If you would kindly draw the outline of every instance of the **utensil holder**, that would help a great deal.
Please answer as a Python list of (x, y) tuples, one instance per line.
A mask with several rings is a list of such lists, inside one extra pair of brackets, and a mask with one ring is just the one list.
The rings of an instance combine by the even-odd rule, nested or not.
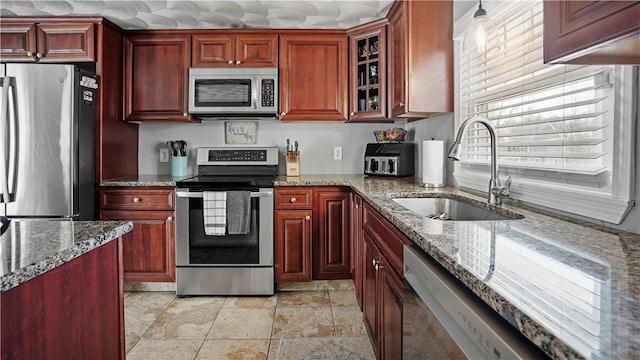
[(286, 157), (286, 176), (299, 176), (300, 174), (300, 162), (299, 151), (288, 151)]
[(179, 177), (186, 176), (187, 174), (187, 156), (183, 156), (173, 157), (173, 155), (170, 159), (170, 176), (173, 177)]

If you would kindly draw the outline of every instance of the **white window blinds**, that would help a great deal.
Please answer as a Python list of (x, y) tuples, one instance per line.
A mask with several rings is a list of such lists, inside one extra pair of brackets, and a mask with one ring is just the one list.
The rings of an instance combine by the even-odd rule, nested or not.
[[(610, 164), (610, 148), (612, 113), (612, 87), (609, 80), (611, 68), (606, 66), (572, 66), (543, 64), (542, 0), (517, 3), (501, 13), (493, 14), (493, 28), (490, 32), (486, 54), (475, 56), (462, 53), (460, 60), (460, 87), (459, 112), (461, 121), (473, 116), (486, 117), (494, 127), (498, 136), (498, 159), (501, 166), (593, 174), (607, 171)], [(488, 163), (490, 156), (490, 140), (487, 130), (480, 126), (470, 128), (466, 135), (462, 163), (481, 164)]]

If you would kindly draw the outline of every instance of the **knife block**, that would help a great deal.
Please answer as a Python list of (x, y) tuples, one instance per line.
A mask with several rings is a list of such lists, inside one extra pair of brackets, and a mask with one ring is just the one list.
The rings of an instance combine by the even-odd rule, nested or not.
[(288, 151), (286, 155), (286, 176), (299, 176), (300, 174), (300, 162), (299, 151)]

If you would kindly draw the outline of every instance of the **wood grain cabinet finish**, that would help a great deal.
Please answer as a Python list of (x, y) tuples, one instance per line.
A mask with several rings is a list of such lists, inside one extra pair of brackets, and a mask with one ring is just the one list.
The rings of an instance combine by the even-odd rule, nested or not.
[(151, 282), (175, 282), (175, 227), (173, 206), (174, 192), (173, 188), (169, 189), (131, 188), (102, 188), (100, 192), (101, 206), (101, 220), (121, 220), (132, 221), (134, 225), (133, 231), (123, 235), (123, 253), (124, 275), (125, 281)]
[(46, 63), (69, 62), (88, 62), (95, 61), (95, 24), (90, 22), (69, 22), (65, 21), (53, 22), (17, 22), (13, 19), (3, 18), (0, 27), (1, 40), (0, 45), (0, 60), (11, 62), (37, 62)]
[(341, 121), (347, 121), (348, 75), (348, 65), (347, 38), (346, 33), (341, 31), (323, 32), (306, 30), (304, 34), (298, 33), (285, 33), (280, 35), (280, 52), (279, 65), (280, 87), (280, 121), (290, 120)]
[(640, 1), (551, 1), (545, 0), (543, 17), (544, 25), (544, 62), (582, 64), (640, 64)]
[(388, 98), (390, 117), (422, 118), (453, 111), (453, 42), (451, 37), (453, 4), (452, 0), (434, 1), (399, 0), (394, 3), (387, 16), (389, 23), (387, 37), (389, 44), (387, 48), (388, 70)]
[(362, 290), (363, 277), (362, 272), (363, 256), (363, 240), (364, 235), (363, 230), (363, 201), (361, 197), (355, 193), (351, 193), (351, 233), (350, 237), (351, 243), (350, 251), (351, 257), (351, 270), (354, 283), (356, 298), (361, 310), (362, 308), (363, 295)]
[(137, 33), (130, 35), (126, 35), (124, 39), (124, 117), (126, 121), (142, 123), (149, 122), (184, 121), (192, 121), (188, 111), (188, 73), (191, 62), (191, 39), (190, 35), (156, 34)]
[(256, 33), (240, 33), (236, 34), (227, 32), (208, 32), (201, 34), (193, 34), (192, 39), (193, 43), (192, 54), (192, 66), (197, 67), (278, 67), (278, 34), (266, 32)]
[(312, 276), (311, 249), (313, 220), (312, 222), (313, 213), (311, 209), (293, 210), (287, 209), (283, 210), (275, 210), (275, 277), (277, 282), (283, 282), (292, 281), (297, 282), (312, 281)]
[(103, 245), (2, 294), (1, 301), (2, 324), (0, 346), (1, 360), (20, 359), (125, 359), (124, 308), (122, 285), (122, 270), (120, 262), (118, 239)]
[(350, 219), (351, 215), (350, 206), (350, 190), (346, 188), (332, 187), (316, 187), (315, 192), (315, 200), (317, 204), (314, 210), (317, 210), (317, 219), (315, 223), (317, 227), (313, 243), (313, 279), (319, 280), (346, 279), (351, 279), (350, 234)]

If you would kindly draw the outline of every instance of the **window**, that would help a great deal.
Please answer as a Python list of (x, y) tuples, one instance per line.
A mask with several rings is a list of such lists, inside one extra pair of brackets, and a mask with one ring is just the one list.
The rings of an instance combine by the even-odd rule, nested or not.
[[(458, 123), (475, 116), (486, 118), (495, 128), (498, 139), (498, 160), (502, 179), (510, 175), (513, 179), (513, 196), (531, 203), (618, 224), (628, 210), (632, 194), (634, 126), (633, 117), (634, 82), (637, 72), (633, 67), (609, 66), (547, 65), (543, 63), (543, 1), (521, 1), (488, 8), (493, 23), (485, 54), (475, 55), (463, 53), (461, 40), (457, 44), (458, 94), (456, 108), (456, 119)], [(488, 131), (482, 126), (472, 127), (466, 132), (462, 160), (456, 167), (454, 175), (459, 186), (485, 191), (489, 178), (490, 142)], [(464, 17), (456, 23), (456, 31), (461, 39), (469, 17)]]

